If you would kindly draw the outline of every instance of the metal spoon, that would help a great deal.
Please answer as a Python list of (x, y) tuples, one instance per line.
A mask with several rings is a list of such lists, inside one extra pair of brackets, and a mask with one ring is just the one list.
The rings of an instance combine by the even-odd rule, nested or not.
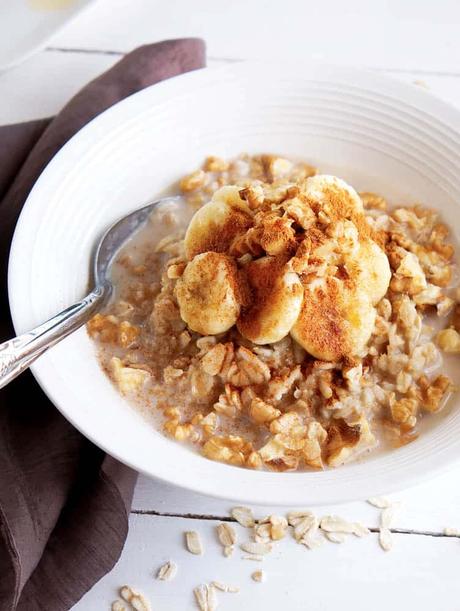
[(93, 264), (94, 288), (86, 297), (62, 311), (34, 329), (19, 336), (0, 344), (0, 389), (7, 384), (26, 369), (49, 348), (83, 325), (106, 303), (112, 292), (112, 284), (110, 274), (111, 266), (117, 253), (127, 240), (147, 222), (154, 208), (162, 204), (180, 202), (181, 196), (160, 199), (141, 208), (131, 213), (114, 223), (104, 234), (100, 240), (94, 255)]

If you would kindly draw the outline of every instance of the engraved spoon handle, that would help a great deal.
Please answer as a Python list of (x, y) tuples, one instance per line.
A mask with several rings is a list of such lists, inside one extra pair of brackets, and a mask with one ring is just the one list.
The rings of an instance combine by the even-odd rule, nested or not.
[(2, 388), (27, 368), (30, 364), (50, 347), (87, 322), (99, 308), (103, 301), (107, 288), (102, 286), (95, 289), (80, 301), (70, 306), (34, 329), (19, 336), (0, 344), (0, 388)]

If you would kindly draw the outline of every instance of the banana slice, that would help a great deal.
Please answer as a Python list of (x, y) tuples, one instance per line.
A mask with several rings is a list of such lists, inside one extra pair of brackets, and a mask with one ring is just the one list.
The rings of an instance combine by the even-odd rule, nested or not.
[(369, 339), (373, 330), (376, 312), (366, 292), (360, 289), (352, 290), (346, 287), (344, 282), (335, 277), (327, 276), (313, 281), (304, 285), (304, 298), (300, 314), (291, 331), (291, 335), (305, 350), (318, 359), (329, 361), (336, 361), (342, 358), (360, 355)]
[(181, 318), (185, 321), (192, 330), (204, 335), (212, 335), (225, 332), (235, 324), (240, 312), (240, 286), (238, 269), (233, 259), (223, 254), (212, 252), (206, 252), (196, 256), (188, 264), (182, 276), (176, 284), (175, 293), (179, 306)]
[(325, 212), (328, 212), (327, 208), (331, 205), (340, 204), (341, 209), (341, 213), (344, 217), (348, 216), (347, 211), (359, 212), (363, 212), (364, 209), (362, 201), (355, 189), (338, 177), (331, 175), (322, 174), (307, 178), (304, 184), (304, 191), (307, 196), (313, 200), (326, 207)]
[(276, 257), (266, 256), (252, 262), (245, 266), (248, 282), (251, 292), (251, 304), (242, 311), (237, 323), (237, 328), (244, 337), (257, 344), (265, 344), (279, 341), (286, 336), (297, 319), (302, 305), (303, 291), (302, 285), (297, 275), (286, 266), (287, 257)]
[(184, 240), (186, 257), (191, 260), (198, 254), (209, 251), (218, 252), (227, 252), (234, 238), (245, 233), (253, 224), (252, 214), (246, 203), (239, 195), (240, 188), (236, 186), (225, 186), (214, 193), (212, 200), (197, 211), (189, 224)]
[(366, 240), (361, 242), (357, 257), (357, 261), (359, 266), (358, 281), (363, 288), (368, 294), (372, 304), (375, 305), (383, 298), (387, 291), (391, 278), (391, 270), (387, 255), (374, 240)]
[[(333, 362), (342, 358), (362, 355), (373, 330), (376, 314), (374, 306), (386, 293), (391, 276), (390, 266), (386, 254), (373, 239), (372, 231), (364, 216), (361, 198), (353, 188), (337, 177), (326, 175), (319, 175), (306, 179), (304, 189), (309, 202), (324, 227), (325, 241), (310, 254), (311, 259), (323, 260), (330, 275), (318, 276), (312, 280), (309, 276), (303, 277), (304, 298), (301, 312), (291, 331), (292, 337), (305, 349), (316, 358)], [(333, 253), (327, 253), (333, 246)], [(335, 265), (338, 271), (333, 271)]]

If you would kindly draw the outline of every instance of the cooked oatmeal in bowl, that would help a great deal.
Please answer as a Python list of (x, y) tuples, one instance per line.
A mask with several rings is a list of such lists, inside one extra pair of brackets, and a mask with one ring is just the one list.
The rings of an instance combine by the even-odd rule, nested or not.
[(460, 353), (460, 308), (455, 283), (454, 247), (449, 243), (449, 230), (434, 210), (417, 205), (389, 207), (381, 195), (359, 192), (338, 177), (322, 174), (305, 162), (269, 155), (243, 155), (230, 161), (210, 156), (202, 167), (181, 180), (182, 202), (157, 208), (149, 222), (117, 256), (113, 274), (114, 294), (109, 304), (88, 323), (88, 333), (97, 343), (101, 364), (122, 394), (151, 418), (169, 437), (193, 446), (206, 458), (248, 468), (287, 471), (337, 467), (381, 449), (388, 450), (414, 441), (421, 432), (420, 424), (444, 408), (454, 389), (444, 367), (445, 353)]

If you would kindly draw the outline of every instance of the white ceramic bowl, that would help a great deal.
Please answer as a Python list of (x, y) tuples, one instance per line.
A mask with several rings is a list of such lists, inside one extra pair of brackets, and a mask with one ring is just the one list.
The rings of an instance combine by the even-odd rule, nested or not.
[[(241, 152), (271, 152), (302, 157), (329, 173), (336, 173), (361, 190), (373, 190), (407, 203), (416, 200), (438, 207), (457, 233), (460, 213), (460, 112), (419, 89), (370, 72), (298, 62), (288, 65), (249, 63), (191, 73), (146, 89), (106, 111), (76, 135), (47, 166), (28, 199), (14, 236), (9, 271), (10, 302), (16, 331), (23, 332), (81, 297), (87, 289), (90, 254), (102, 230), (112, 221), (167, 189), (182, 175), (198, 166), (207, 154), (231, 156)], [(277, 504), (323, 504), (363, 498), (412, 485), (446, 468), (460, 458), (460, 408), (460, 404), (447, 411), (432, 428), (409, 446), (334, 470), (311, 473), (277, 473), (250, 471), (210, 461), (159, 434), (123, 400), (99, 368), (93, 345), (82, 328), (36, 362), (31, 369), (46, 393), (60, 410), (83, 434), (109, 453), (142, 472), (195, 491), (250, 503)]]

